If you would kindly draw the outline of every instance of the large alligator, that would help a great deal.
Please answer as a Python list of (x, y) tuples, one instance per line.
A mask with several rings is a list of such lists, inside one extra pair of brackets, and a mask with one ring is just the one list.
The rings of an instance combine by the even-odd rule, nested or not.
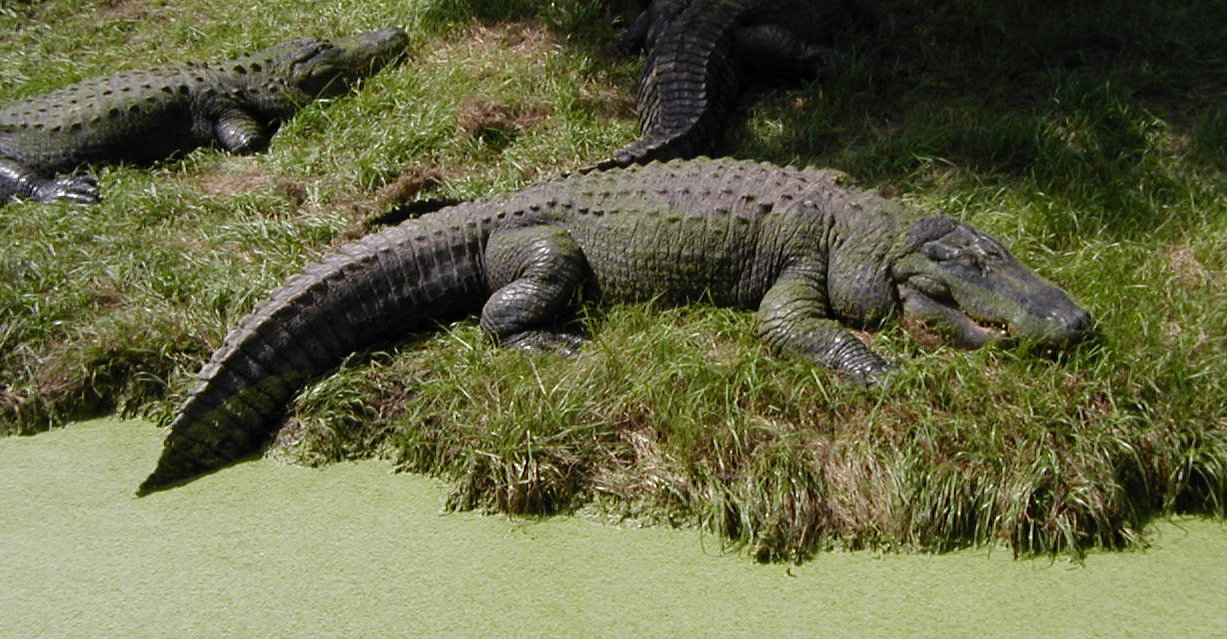
[(350, 243), (290, 279), (233, 330), (199, 374), (199, 383), (172, 419), (160, 462), (139, 489), (142, 494), (208, 472), (256, 451), (263, 445), (294, 393), (312, 379), (336, 367), (346, 355), (480, 311), (480, 327), (506, 346), (572, 351), (579, 337), (552, 329), (582, 286), (586, 295), (625, 300), (654, 298), (673, 303), (706, 300), (722, 306), (757, 307), (761, 337), (777, 350), (798, 353), (855, 381), (877, 384), (895, 368), (841, 324), (875, 325), (898, 309), (960, 345), (974, 348), (1007, 332), (1043, 343), (1064, 344), (1090, 330), (1090, 317), (1061, 290), (1041, 280), (1017, 262), (999, 242), (951, 218), (918, 213), (873, 192), (846, 188), (838, 172), (703, 158), (572, 175), (509, 194), (448, 207)]
[(750, 84), (783, 82), (817, 75), (840, 58), (829, 42), (837, 32), (852, 25), (882, 22), (877, 6), (865, 0), (652, 0), (633, 22), (624, 41), (625, 46), (646, 48), (649, 52), (637, 89), (637, 104), (641, 133), (639, 140), (615, 152), (612, 158), (594, 166), (600, 169), (658, 160), (683, 158), (712, 152), (722, 139), (722, 130), (742, 89)]
[(197, 148), (216, 144), (233, 153), (250, 153), (265, 149), (274, 126), (314, 99), (339, 95), (405, 52), (408, 36), (398, 28), (387, 28), (333, 40), (306, 39), (282, 43), (249, 55), (213, 65), (191, 65), (130, 72), (82, 82), (0, 108), (0, 204), (15, 197), (44, 201), (97, 202), (100, 198), (97, 180), (88, 173), (56, 178), (56, 174), (72, 171), (91, 163), (149, 163)]

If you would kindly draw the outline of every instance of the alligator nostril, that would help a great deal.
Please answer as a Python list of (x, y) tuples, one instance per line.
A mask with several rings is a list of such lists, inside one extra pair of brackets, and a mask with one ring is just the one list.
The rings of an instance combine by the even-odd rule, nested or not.
[(1092, 324), (1092, 320), (1090, 314), (1084, 310), (1079, 309), (1069, 317), (1068, 326), (1072, 331), (1083, 332), (1089, 330)]

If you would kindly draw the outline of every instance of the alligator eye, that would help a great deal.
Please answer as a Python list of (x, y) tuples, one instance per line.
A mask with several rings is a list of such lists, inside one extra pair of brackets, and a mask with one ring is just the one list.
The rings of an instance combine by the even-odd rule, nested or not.
[(928, 275), (918, 274), (908, 279), (907, 283), (920, 292), (932, 298), (940, 300), (945, 300), (949, 299), (951, 294), (948, 286), (944, 281)]
[(979, 270), (982, 269), (982, 265), (979, 259), (974, 254), (964, 253), (956, 257), (953, 261), (959, 265), (971, 269), (975, 269)]
[(945, 261), (953, 259), (957, 257), (956, 250), (938, 242), (931, 242), (923, 245), (923, 250), (926, 256), (937, 261)]

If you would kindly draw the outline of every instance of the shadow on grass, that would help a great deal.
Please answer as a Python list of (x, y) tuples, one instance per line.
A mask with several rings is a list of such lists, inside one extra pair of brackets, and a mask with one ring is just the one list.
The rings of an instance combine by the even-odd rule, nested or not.
[[(807, 87), (745, 95), (741, 103), (751, 111), (751, 128), (736, 124), (724, 151), (741, 157), (837, 166), (873, 183), (912, 182), (956, 167), (982, 179), (1029, 182), (1034, 192), (1080, 212), (1077, 220), (1056, 216), (1040, 221), (1054, 237), (1098, 231), (1120, 238), (1141, 237), (1174, 220), (1168, 206), (1209, 188), (1198, 176), (1165, 171), (1161, 159), (1176, 154), (1209, 171), (1222, 170), (1227, 159), (1227, 42), (1220, 29), (1227, 20), (1227, 6), (1220, 2), (1153, 3), (1142, 0), (1077, 3), (1053, 7), (1036, 2), (886, 0), (882, 3), (893, 17), (891, 28), (877, 33), (847, 33), (839, 43), (850, 63)], [(439, 0), (425, 9), (426, 22), (538, 20), (598, 60), (616, 60), (617, 23), (624, 23), (630, 2), (597, 3)]]
[(832, 164), (873, 182), (915, 182), (952, 169), (966, 170), (982, 181), (1029, 181), (1034, 191), (1080, 213), (1077, 221), (1055, 218), (1042, 221), (1055, 236), (1100, 231), (1119, 238), (1140, 237), (1173, 220), (1166, 206), (1185, 200), (1191, 192), (1209, 189), (1197, 175), (1173, 174), (1161, 160), (1179, 155), (1211, 170), (1221, 169), (1227, 148), (1227, 118), (1222, 104), (1227, 101), (1227, 41), (1220, 36), (1227, 8), (1218, 2), (1167, 3), (1125, 2), (1091, 2), (1046, 8), (1035, 2), (916, 2), (896, 1), (897, 31), (886, 39), (856, 42), (854, 64), (827, 80), (770, 101), (759, 110), (764, 120), (780, 122), (774, 135), (756, 139), (743, 132), (738, 142), (752, 155), (786, 162), (800, 156)]

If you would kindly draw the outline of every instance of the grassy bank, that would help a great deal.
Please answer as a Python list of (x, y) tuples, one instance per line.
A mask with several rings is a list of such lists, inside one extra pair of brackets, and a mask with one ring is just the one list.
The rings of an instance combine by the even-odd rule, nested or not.
[[(1098, 318), (1099, 336), (1060, 356), (1002, 348), (970, 353), (932, 347), (893, 324), (867, 337), (906, 364), (902, 377), (886, 392), (857, 390), (799, 360), (774, 357), (755, 341), (749, 314), (708, 308), (662, 309), (650, 305), (591, 308), (583, 319), (595, 340), (574, 361), (499, 351), (468, 322), (355, 359), (296, 399), (271, 453), (311, 464), (374, 454), (449, 481), (449, 506), (535, 514), (587, 509), (609, 516), (701, 525), (765, 558), (799, 558), (829, 545), (932, 550), (999, 541), (1028, 553), (1136, 544), (1145, 521), (1163, 512), (1223, 514), (1227, 490), (1226, 314), (1220, 289), (1227, 245), (1227, 55), (1221, 2), (1192, 2), (1177, 8), (1114, 2), (1111, 21), (1096, 2), (1054, 13), (1024, 3), (896, 2), (889, 33), (847, 36), (848, 64), (808, 86), (756, 94), (729, 138), (731, 155), (835, 167), (918, 207), (945, 210), (1001, 238), (1022, 260), (1072, 293)], [(400, 23), (411, 33), (411, 59), (371, 80), (359, 94), (310, 107), (279, 131), (268, 154), (240, 158), (205, 149), (149, 169), (102, 168), (105, 201), (97, 207), (27, 204), (0, 207), (0, 430), (16, 434), (107, 410), (166, 418), (213, 347), (267, 291), (398, 203), (425, 197), (469, 197), (507, 190), (595, 161), (635, 136), (632, 93), (640, 60), (615, 51), (616, 30), (602, 8), (583, 2), (260, 2), (258, 11), (191, 2), (45, 0), (0, 8), (0, 102), (42, 92), (80, 78), (162, 61), (215, 59), (306, 34), (326, 36)]]

